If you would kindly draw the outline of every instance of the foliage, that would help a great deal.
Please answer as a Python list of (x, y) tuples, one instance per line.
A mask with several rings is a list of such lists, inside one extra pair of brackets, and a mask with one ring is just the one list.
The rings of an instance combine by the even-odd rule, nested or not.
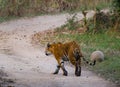
[(120, 17), (120, 0), (113, 0), (113, 8), (114, 12), (119, 14)]
[(76, 30), (79, 26), (79, 24), (77, 23), (77, 19), (76, 15), (78, 14), (74, 14), (72, 17), (67, 19), (67, 21), (66, 26), (68, 30)]
[(111, 28), (111, 32), (115, 33), (118, 32), (120, 33), (120, 0), (113, 0), (112, 4), (113, 2), (112, 6), (113, 14), (111, 18), (112, 18), (113, 24), (114, 25), (112, 29)]
[(94, 19), (89, 19), (87, 23), (88, 23), (89, 31), (87, 32), (92, 33), (100, 33), (105, 32), (111, 27), (113, 27), (113, 23), (111, 19), (111, 16), (110, 15), (100, 11), (97, 11), (93, 18)]
[(0, 17), (0, 23), (3, 22), (10, 20), (13, 20), (18, 18), (20, 17), (14, 16), (6, 16), (4, 17)]
[[(94, 7), (100, 4), (104, 3), (108, 4), (111, 0), (0, 0), (0, 16), (23, 16), (27, 14), (36, 14), (41, 13), (39, 14), (48, 13), (67, 11), (78, 10), (80, 9), (83, 8), (89, 9)], [(94, 4), (95, 2), (95, 6)]]

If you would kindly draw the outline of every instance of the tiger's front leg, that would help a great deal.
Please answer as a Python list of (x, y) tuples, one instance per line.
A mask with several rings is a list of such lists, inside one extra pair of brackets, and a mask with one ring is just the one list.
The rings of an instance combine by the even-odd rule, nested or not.
[(68, 75), (68, 73), (64, 66), (64, 61), (63, 60), (61, 61), (58, 60), (58, 63), (57, 68), (53, 74), (58, 74), (60, 69), (60, 67), (63, 71), (63, 75), (66, 76)]
[(63, 75), (66, 76), (68, 75), (68, 73), (64, 66), (64, 62), (61, 62), (61, 67), (63, 71)]
[(60, 69), (60, 65), (57, 65), (57, 67), (54, 73), (52, 74), (58, 74)]

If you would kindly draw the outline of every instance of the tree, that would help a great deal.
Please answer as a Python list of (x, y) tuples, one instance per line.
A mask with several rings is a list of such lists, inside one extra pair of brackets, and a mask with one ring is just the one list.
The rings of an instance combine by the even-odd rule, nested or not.
[(113, 7), (112, 5), (113, 9), (113, 13), (114, 11), (113, 17), (113, 21), (114, 27), (113, 28), (114, 32), (120, 32), (120, 0), (113, 0)]
[(120, 0), (113, 0), (113, 11), (119, 15), (120, 17)]

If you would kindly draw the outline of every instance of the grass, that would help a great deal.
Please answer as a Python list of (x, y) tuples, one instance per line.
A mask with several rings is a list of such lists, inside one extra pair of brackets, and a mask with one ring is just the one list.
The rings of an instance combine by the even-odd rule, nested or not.
[(26, 17), (32, 17), (45, 15), (47, 14), (37, 13), (39, 14), (26, 14), (20, 17), (21, 16), (6, 16), (0, 17), (0, 23), (12, 20), (18, 19)]
[(0, 23), (7, 21), (17, 19), (21, 17), (13, 16), (7, 16), (5, 17), (0, 17)]
[(105, 55), (105, 61), (101, 62), (102, 63), (97, 63), (95, 67), (91, 67), (91, 68), (94, 72), (99, 73), (99, 74), (107, 79), (111, 80), (112, 81), (120, 84), (120, 37), (117, 38), (116, 36), (112, 36), (108, 34), (104, 33), (98, 34), (88, 34), (84, 33), (86, 34), (73, 34), (75, 35), (67, 34), (58, 34), (57, 37), (61, 39), (62, 37), (63, 41), (67, 39), (72, 40), (73, 40), (77, 41), (80, 45), (84, 54), (85, 57), (88, 58), (89, 58), (91, 53), (96, 50), (102, 50)]

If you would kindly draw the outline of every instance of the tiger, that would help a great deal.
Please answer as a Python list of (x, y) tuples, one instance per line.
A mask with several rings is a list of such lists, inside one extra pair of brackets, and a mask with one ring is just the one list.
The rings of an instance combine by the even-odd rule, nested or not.
[[(52, 54), (54, 55), (55, 59), (56, 59), (58, 64), (56, 69), (54, 73), (52, 74), (58, 74), (60, 69), (60, 67), (63, 71), (63, 75), (66, 76), (68, 75), (68, 73), (64, 66), (64, 62), (66, 61), (70, 61), (71, 64), (75, 66), (75, 75), (77, 76), (81, 76), (81, 61), (82, 57), (84, 61), (86, 61), (87, 65), (89, 63), (84, 57), (81, 51), (80, 46), (76, 43), (78, 42), (72, 41), (64, 43), (59, 42), (57, 43), (50, 43), (52, 44), (48, 43), (45, 49), (45, 55), (48, 56)], [(91, 63), (90, 65), (92, 65)]]

